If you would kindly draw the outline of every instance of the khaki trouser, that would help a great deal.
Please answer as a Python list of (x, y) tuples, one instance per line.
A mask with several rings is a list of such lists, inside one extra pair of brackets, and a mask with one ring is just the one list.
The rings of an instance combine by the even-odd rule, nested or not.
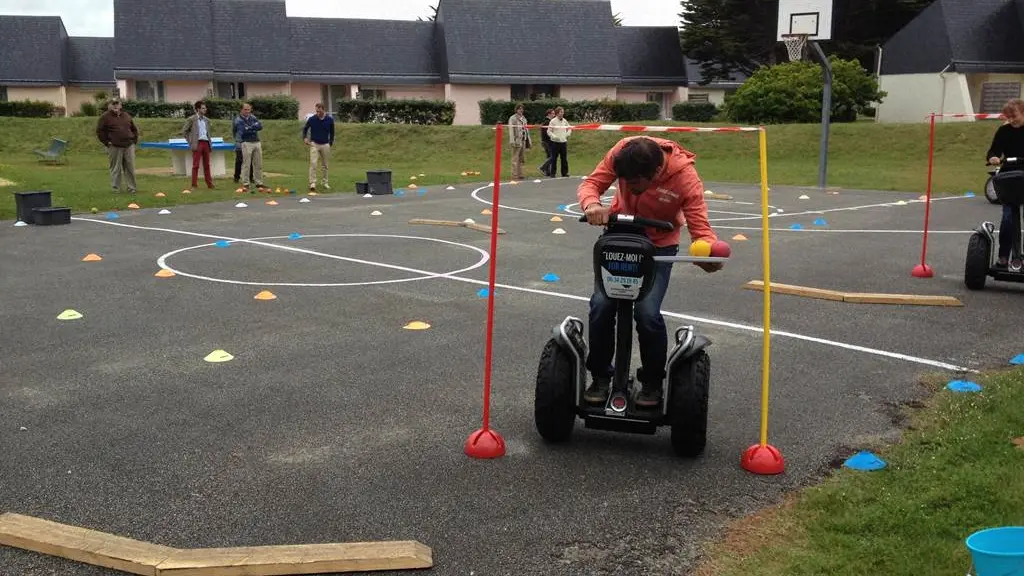
[(329, 144), (319, 144), (311, 141), (310, 147), (309, 186), (312, 188), (316, 186), (318, 164), (322, 166), (323, 172), (322, 179), (325, 186), (328, 185), (328, 177), (331, 148)]
[(121, 187), (121, 180), (123, 175), (128, 192), (136, 192), (135, 165), (135, 146), (131, 145), (127, 147), (123, 147), (107, 146), (109, 161), (109, 171), (112, 183), (113, 190), (120, 191)]
[(512, 179), (517, 180), (521, 180), (524, 178), (523, 165), (525, 161), (525, 146), (514, 146), (511, 148), (512, 170)]
[(241, 142), (243, 159), (242, 172), (242, 180), (243, 186), (248, 186), (252, 183), (250, 180), (250, 167), (252, 170), (252, 175), (257, 186), (263, 186), (262, 163), (262, 143), (259, 141), (255, 142)]

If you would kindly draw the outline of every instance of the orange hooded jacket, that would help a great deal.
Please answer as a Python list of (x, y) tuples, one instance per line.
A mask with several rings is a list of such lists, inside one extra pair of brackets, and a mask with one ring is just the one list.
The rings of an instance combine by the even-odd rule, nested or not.
[[(718, 240), (709, 223), (703, 183), (694, 166), (695, 154), (682, 148), (679, 144), (671, 140), (647, 136), (642, 136), (656, 141), (665, 153), (665, 161), (648, 189), (638, 195), (631, 193), (626, 187), (624, 181), (619, 181), (610, 209), (612, 214), (625, 214), (667, 221), (675, 224), (675, 229), (670, 232), (650, 228), (645, 231), (656, 247), (676, 245), (680, 243), (681, 225), (686, 224), (692, 241), (702, 239), (712, 242)], [(627, 142), (637, 137), (625, 137), (612, 147), (595, 169), (578, 188), (577, 197), (583, 211), (594, 202), (600, 202), (601, 195), (617, 180), (614, 170), (614, 157)]]

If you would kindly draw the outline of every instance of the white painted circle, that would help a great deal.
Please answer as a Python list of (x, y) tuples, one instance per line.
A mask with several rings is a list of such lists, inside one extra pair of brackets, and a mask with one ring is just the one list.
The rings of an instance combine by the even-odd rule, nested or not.
[[(471, 245), (436, 238), (401, 235), (348, 233), (350, 234), (335, 234), (303, 235), (302, 238), (366, 237), (393, 238), (436, 242), (473, 250), (481, 255), (480, 260), (468, 267), (447, 272), (424, 274), (408, 278), (375, 281), (337, 283), (299, 283), (277, 282), (254, 282), (210, 277), (181, 271), (170, 266), (166, 261), (173, 256), (185, 252), (215, 246), (214, 242), (183, 248), (166, 253), (157, 259), (158, 266), (169, 270), (177, 275), (205, 281), (238, 285), (301, 287), (354, 287), (419, 281), (453, 276), (480, 268), (489, 261), (489, 254), (484, 250)], [(274, 236), (234, 240), (233, 242), (243, 243), (250, 241), (260, 241), (289, 238), (289, 236)], [(391, 267), (379, 262), (378, 266)], [(373, 266), (373, 262), (362, 262)]]

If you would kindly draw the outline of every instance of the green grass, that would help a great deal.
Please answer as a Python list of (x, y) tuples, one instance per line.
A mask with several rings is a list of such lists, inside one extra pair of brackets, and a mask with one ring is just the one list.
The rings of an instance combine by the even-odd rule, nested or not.
[[(421, 126), (340, 124), (332, 160), (332, 191), (355, 192), (355, 182), (365, 180), (366, 169), (392, 169), (397, 186), (409, 185), (411, 175), (426, 174), (415, 182), (422, 186), (488, 181), (493, 177), (494, 131), (488, 126)], [(71, 206), (76, 211), (123, 209), (131, 200), (111, 194), (105, 154), (94, 136), (95, 118), (24, 119), (0, 117), (0, 177), (14, 183), (2, 191), (52, 189), (55, 203)], [(828, 185), (843, 188), (924, 192), (926, 182), (928, 125), (890, 125), (862, 122), (832, 126)], [(997, 124), (989, 122), (938, 125), (934, 183), (935, 194), (979, 192), (985, 180), (984, 155)], [(698, 154), (698, 169), (705, 180), (711, 182), (755, 183), (759, 180), (757, 133), (670, 134)], [(769, 182), (778, 185), (817, 185), (819, 125), (782, 125), (768, 127)], [(305, 190), (308, 159), (300, 137), (300, 121), (266, 121), (264, 133), (264, 172), (282, 174), (265, 180), (274, 187)], [(139, 196), (135, 201), (144, 207), (229, 199), (236, 188), (230, 180), (218, 182), (220, 189), (211, 193), (203, 184), (189, 196), (179, 193), (191, 183), (187, 178), (150, 174), (138, 174)], [(580, 176), (590, 171), (610, 145), (625, 134), (614, 132), (577, 132), (571, 139), (569, 153), (571, 174)], [(47, 147), (51, 136), (71, 140), (70, 164), (50, 167), (39, 163), (31, 150)], [(162, 141), (178, 135), (182, 120), (138, 118), (142, 141)], [(169, 152), (157, 150), (138, 150), (138, 169), (170, 168)], [(542, 153), (539, 145), (527, 155), (527, 177), (535, 177)], [(13, 195), (0, 203), (0, 218), (13, 218), (15, 211)], [(228, 135), (228, 121), (214, 121), (213, 135)], [(510, 168), (507, 153), (502, 166), (502, 180), (508, 178)], [(462, 171), (480, 171), (482, 176), (461, 177)], [(166, 192), (166, 198), (153, 198), (154, 192)]]
[(972, 532), (989, 527), (1024, 524), (1024, 450), (1016, 448), (1011, 441), (1024, 435), (1024, 369), (993, 372), (975, 380), (985, 388), (978, 394), (957, 394), (939, 388), (947, 382), (935, 380), (928, 384), (937, 392), (911, 417), (912, 427), (900, 443), (874, 449), (889, 464), (885, 470), (865, 473), (842, 468), (820, 485), (805, 490), (781, 506), (736, 524), (723, 540), (710, 548), (708, 561), (697, 573), (701, 576), (862, 576), (870, 573), (891, 576), (958, 576), (968, 573), (971, 558), (963, 540)]

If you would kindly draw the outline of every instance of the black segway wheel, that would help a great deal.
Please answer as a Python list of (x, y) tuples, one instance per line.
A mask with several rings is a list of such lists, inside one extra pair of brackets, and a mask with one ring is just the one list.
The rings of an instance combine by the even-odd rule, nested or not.
[(703, 453), (706, 445), (710, 380), (710, 358), (706, 352), (702, 350), (686, 361), (678, 363), (670, 376), (670, 380), (672, 388), (669, 400), (669, 417), (671, 425), (671, 442), (675, 454), (686, 457), (695, 457)]
[(1001, 204), (997, 196), (992, 176), (990, 176), (986, 182), (985, 187), (985, 196), (988, 201), (992, 204)]
[(543, 350), (537, 373), (535, 395), (535, 424), (538, 432), (547, 442), (561, 442), (569, 439), (575, 424), (575, 393), (573, 373), (574, 363), (572, 357), (553, 339), (548, 341)]
[(980, 290), (984, 289), (990, 267), (990, 242), (983, 234), (975, 232), (971, 236), (968, 244), (965, 265), (964, 281), (969, 290)]

